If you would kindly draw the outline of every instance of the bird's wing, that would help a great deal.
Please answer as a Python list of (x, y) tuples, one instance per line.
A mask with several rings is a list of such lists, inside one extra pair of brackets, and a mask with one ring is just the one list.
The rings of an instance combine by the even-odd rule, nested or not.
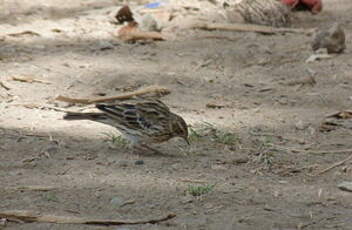
[(112, 105), (104, 104), (97, 104), (97, 108), (106, 113), (107, 115), (116, 120), (116, 127), (124, 130), (128, 129), (133, 130), (140, 130), (141, 132), (151, 134), (160, 132), (161, 130), (165, 130), (165, 126), (167, 123), (168, 116), (170, 112), (168, 107), (162, 102), (157, 100), (151, 101), (140, 101), (131, 103), (127, 102), (120, 103)]

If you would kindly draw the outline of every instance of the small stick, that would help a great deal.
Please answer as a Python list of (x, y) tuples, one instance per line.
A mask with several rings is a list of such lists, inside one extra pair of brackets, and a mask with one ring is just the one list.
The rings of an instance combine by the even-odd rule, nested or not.
[(5, 82), (0, 81), (0, 86), (4, 88), (5, 90), (9, 90), (12, 88), (10, 88), (3, 83)]
[(20, 220), (26, 223), (38, 222), (43, 223), (48, 223), (71, 224), (76, 224), (99, 225), (106, 225), (104, 226), (113, 225), (119, 225), (128, 224), (132, 225), (141, 224), (149, 224), (147, 223), (153, 224), (168, 220), (175, 217), (175, 214), (169, 214), (165, 216), (147, 220), (127, 220), (105, 219), (94, 219), (82, 217), (66, 216), (47, 215), (43, 214), (43, 215), (37, 212), (21, 210), (15, 210), (11, 211), (0, 211), (0, 218), (5, 218), (11, 221), (16, 221)]
[(117, 100), (124, 100), (132, 98), (137, 96), (141, 96), (146, 94), (153, 93), (162, 96), (169, 94), (171, 91), (168, 89), (163, 87), (157, 86), (151, 86), (146, 88), (134, 91), (134, 92), (129, 93), (110, 97), (106, 97), (93, 99), (81, 99), (71, 98), (59, 95), (55, 100), (67, 102), (71, 103), (92, 104), (92, 103), (105, 102)]
[(58, 189), (56, 187), (48, 186), (39, 186), (33, 185), (29, 185), (27, 186), (11, 187), (6, 188), (6, 190), (17, 190), (24, 191), (22, 190), (35, 191), (41, 191), (45, 192), (46, 191), (54, 190)]
[(339, 166), (352, 159), (352, 153), (350, 156), (343, 160), (332, 165), (316, 174), (315, 176), (318, 176), (323, 174)]
[(6, 35), (8, 36), (16, 37), (18, 36), (25, 35), (40, 36), (40, 34), (30, 30), (28, 30), (24, 31), (15, 33), (10, 33)]
[(51, 84), (51, 82), (35, 79), (31, 77), (21, 76), (15, 76), (11, 78), (13, 79), (11, 80), (17, 81), (31, 83), (36, 83)]
[(128, 200), (121, 204), (120, 207), (123, 207), (127, 205), (134, 204), (135, 202), (135, 200), (133, 199), (129, 200)]
[(302, 150), (310, 154), (326, 154), (341, 153), (347, 153), (352, 152), (352, 149), (344, 149), (340, 150), (328, 150), (312, 151), (308, 151)]
[(213, 23), (197, 23), (191, 27), (195, 28), (207, 30), (222, 30), (231, 31), (252, 32), (256, 32), (268, 34), (283, 33), (304, 33), (308, 34), (313, 32), (313, 30), (312, 29), (308, 30), (309, 29), (291, 28), (278, 28), (267, 26), (251, 24), (233, 23), (234, 24)]
[(205, 181), (197, 180), (187, 179), (180, 179), (177, 181), (188, 183), (201, 183), (199, 184), (208, 183)]
[(165, 40), (161, 33), (155, 32), (134, 31), (133, 31), (132, 31), (126, 35), (120, 35), (119, 38), (124, 41), (130, 41), (147, 40), (152, 40), (161, 41)]

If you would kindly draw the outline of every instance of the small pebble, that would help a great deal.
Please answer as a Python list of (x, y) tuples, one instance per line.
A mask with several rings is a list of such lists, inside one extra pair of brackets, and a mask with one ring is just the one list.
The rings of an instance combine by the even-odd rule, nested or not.
[(110, 203), (115, 206), (121, 206), (123, 203), (123, 199), (122, 199), (118, 197), (115, 197), (111, 199)]
[(120, 160), (122, 161), (118, 161), (117, 164), (119, 167), (127, 167), (129, 165), (129, 161), (125, 160)]
[(144, 161), (142, 160), (137, 160), (136, 162), (135, 160), (135, 165), (143, 165), (144, 163)]

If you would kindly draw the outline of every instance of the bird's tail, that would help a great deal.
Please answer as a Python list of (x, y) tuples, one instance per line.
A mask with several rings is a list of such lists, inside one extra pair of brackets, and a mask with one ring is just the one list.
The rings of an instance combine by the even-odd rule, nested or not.
[(107, 118), (105, 114), (101, 113), (87, 113), (71, 112), (67, 112), (63, 117), (63, 119), (68, 120), (89, 120), (98, 121), (105, 120)]

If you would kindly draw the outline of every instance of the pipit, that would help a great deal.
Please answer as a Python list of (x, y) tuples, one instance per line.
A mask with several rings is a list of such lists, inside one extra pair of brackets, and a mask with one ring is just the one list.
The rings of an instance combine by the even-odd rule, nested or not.
[(160, 153), (159, 151), (152, 148), (148, 145), (155, 143), (159, 143), (167, 141), (172, 138), (177, 137), (182, 137), (189, 145), (188, 136), (188, 129), (186, 123), (182, 117), (170, 111), (170, 110), (162, 101), (154, 99), (136, 99), (113, 104), (108, 104), (100, 103), (96, 104), (96, 108), (102, 112), (87, 113), (69, 112), (63, 116), (64, 120), (89, 120), (104, 123), (117, 128), (130, 143), (134, 150), (135, 151), (151, 151), (155, 153)]

